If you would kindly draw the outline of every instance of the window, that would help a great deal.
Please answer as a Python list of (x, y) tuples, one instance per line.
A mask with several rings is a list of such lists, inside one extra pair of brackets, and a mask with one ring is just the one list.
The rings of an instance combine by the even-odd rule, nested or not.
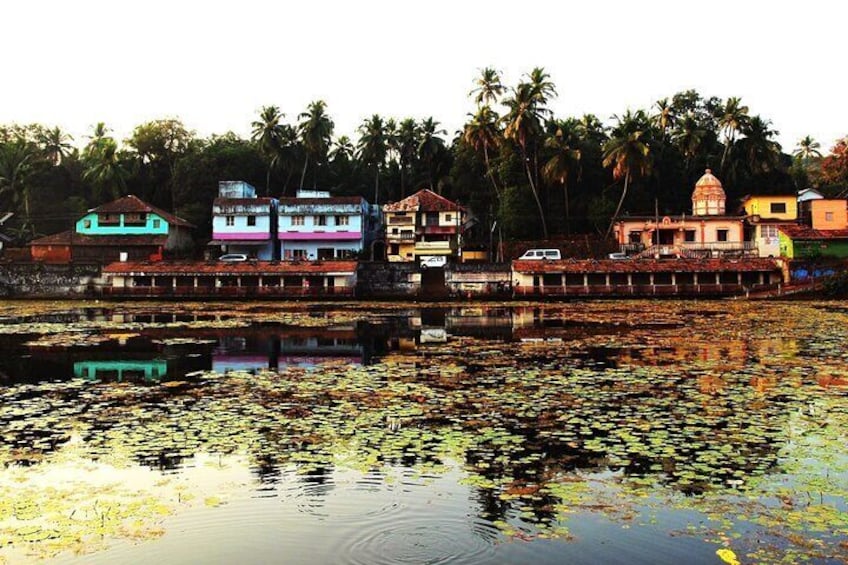
[(90, 229), (91, 227), (91, 220), (89, 219), (87, 219), (83, 221), (83, 228), (86, 229)]
[(446, 222), (451, 222), (453, 221), (452, 214), (446, 214), (445, 218)]
[(152, 221), (152, 225), (153, 229), (159, 229), (161, 225), (161, 220), (157, 219), (155, 219)]
[(728, 241), (728, 230), (726, 229), (717, 229), (716, 231), (717, 241), (722, 242), (724, 242)]
[(349, 217), (345, 215), (339, 215), (335, 216), (335, 224), (338, 226), (345, 226), (349, 225)]
[(235, 220), (234, 216), (226, 216), (226, 226), (234, 226), (235, 222)]
[(642, 232), (634, 230), (629, 232), (628, 236), (630, 244), (631, 243), (640, 243), (641, 241)]
[(688, 229), (684, 231), (684, 241), (687, 242), (695, 242), (696, 240), (696, 230), (690, 229)]
[(327, 217), (322, 215), (317, 215), (313, 217), (313, 224), (316, 226), (326, 226), (327, 224)]
[(303, 226), (305, 222), (305, 219), (303, 215), (295, 215), (291, 217), (291, 224), (294, 226)]
[(308, 256), (305, 249), (293, 249), (291, 252), (292, 257), (297, 260), (298, 259), (304, 259)]
[(256, 216), (250, 215), (248, 215), (246, 219), (247, 219), (247, 226), (256, 226)]
[(782, 214), (786, 213), (786, 203), (770, 203), (770, 212), (773, 214)]
[(834, 213), (832, 212), (825, 212), (825, 221), (828, 222), (833, 222), (834, 220)]
[(766, 239), (777, 238), (778, 236), (778, 230), (777, 226), (771, 225), (760, 225), (761, 233), (761, 237)]

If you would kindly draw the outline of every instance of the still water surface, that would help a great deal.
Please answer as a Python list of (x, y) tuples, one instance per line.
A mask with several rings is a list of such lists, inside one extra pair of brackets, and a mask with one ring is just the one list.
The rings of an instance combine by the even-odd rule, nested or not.
[(6, 303), (0, 306), (0, 463), (0, 561), (211, 563), (254, 562), (323, 563), (715, 563), (735, 557), (743, 562), (844, 562), (848, 557), (848, 408), (846, 404), (848, 313), (836, 303), (631, 302), (546, 304), (436, 305), (394, 304), (156, 304)]

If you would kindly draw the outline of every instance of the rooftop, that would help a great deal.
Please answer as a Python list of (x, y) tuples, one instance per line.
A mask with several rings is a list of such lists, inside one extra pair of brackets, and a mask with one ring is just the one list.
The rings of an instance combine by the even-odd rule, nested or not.
[(250, 261), (238, 262), (212, 261), (147, 262), (116, 262), (105, 266), (102, 273), (114, 275), (158, 275), (185, 276), (198, 275), (202, 276), (229, 275), (250, 275), (255, 276), (264, 275), (331, 274), (350, 275), (356, 272), (357, 261)]
[(823, 240), (848, 239), (848, 229), (820, 230), (815, 229), (802, 225), (781, 225), (778, 229), (793, 240)]
[(513, 262), (513, 270), (522, 273), (646, 273), (669, 272), (679, 273), (700, 272), (758, 272), (779, 270), (780, 268), (776, 261), (769, 259), (747, 259), (738, 261), (718, 259), (697, 260), (687, 259), (664, 260), (642, 259), (630, 259), (628, 260), (571, 260), (549, 261), (517, 260)]
[(414, 211), (429, 212), (455, 211), (460, 210), (465, 211), (465, 208), (450, 200), (435, 193), (428, 189), (423, 189), (408, 197), (397, 202), (387, 204), (383, 206), (383, 211), (388, 212)]
[(166, 220), (169, 224), (179, 226), (190, 228), (196, 227), (185, 220), (149, 204), (143, 201), (134, 195), (128, 195), (108, 203), (103, 204), (89, 211), (88, 213), (118, 214), (123, 213), (154, 213)]

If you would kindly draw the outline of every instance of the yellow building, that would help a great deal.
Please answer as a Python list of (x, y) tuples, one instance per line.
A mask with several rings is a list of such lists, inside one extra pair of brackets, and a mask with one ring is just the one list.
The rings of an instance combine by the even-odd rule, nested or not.
[(755, 253), (755, 245), (744, 238), (744, 216), (726, 214), (726, 196), (720, 182), (708, 168), (704, 175), (697, 181), (692, 194), (693, 215), (667, 216), (642, 216), (622, 218), (614, 227), (615, 235), (624, 252), (657, 257), (671, 256), (684, 257), (701, 257), (751, 254)]
[(747, 221), (749, 228), (749, 239), (755, 243), (760, 257), (776, 257), (781, 256), (779, 232), (780, 227), (795, 224), (798, 218), (798, 204), (796, 195), (754, 195), (745, 197), (742, 204), (747, 217)]
[(398, 202), (388, 204), (383, 206), (386, 233), (387, 257), (389, 261), (417, 261), (420, 257), (433, 256), (451, 256), (458, 255), (461, 243), (461, 238), (467, 219), (467, 209), (427, 189), (424, 189)]

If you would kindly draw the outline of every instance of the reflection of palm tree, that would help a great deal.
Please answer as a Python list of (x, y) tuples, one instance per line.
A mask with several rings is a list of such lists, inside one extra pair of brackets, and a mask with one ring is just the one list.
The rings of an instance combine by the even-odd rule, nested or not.
[[(326, 112), (326, 103), (322, 100), (312, 101), (308, 106), (307, 110), (299, 115), (300, 122), (298, 126), (305, 153), (304, 162), (300, 185), (303, 187), (310, 156), (317, 166), (326, 157), (334, 128), (334, 123)], [(313, 174), (313, 188), (317, 187), (317, 174)]]
[(270, 195), (270, 178), (272, 169), (279, 164), (279, 160), (282, 143), (282, 126), (279, 121), (284, 117), (277, 106), (266, 106), (261, 109), (259, 119), (251, 123), (252, 129), (252, 140), (258, 143), (259, 149), (268, 161), (266, 176), (266, 185), (265, 189), (266, 195)]
[(613, 166), (613, 179), (620, 180), (623, 176), (624, 182), (622, 193), (608, 229), (606, 236), (609, 236), (617, 219), (626, 196), (631, 179), (635, 176), (646, 176), (650, 171), (652, 166), (649, 146), (642, 139), (643, 131), (637, 131), (627, 132), (627, 124), (619, 124), (618, 131), (607, 143), (604, 148), (603, 167)]
[(374, 204), (378, 204), (380, 170), (385, 163), (388, 146), (384, 123), (380, 115), (374, 114), (371, 118), (364, 121), (359, 128), (360, 138), (358, 145), (358, 149), (360, 158), (365, 163), (373, 165), (375, 170), (375, 183)]

